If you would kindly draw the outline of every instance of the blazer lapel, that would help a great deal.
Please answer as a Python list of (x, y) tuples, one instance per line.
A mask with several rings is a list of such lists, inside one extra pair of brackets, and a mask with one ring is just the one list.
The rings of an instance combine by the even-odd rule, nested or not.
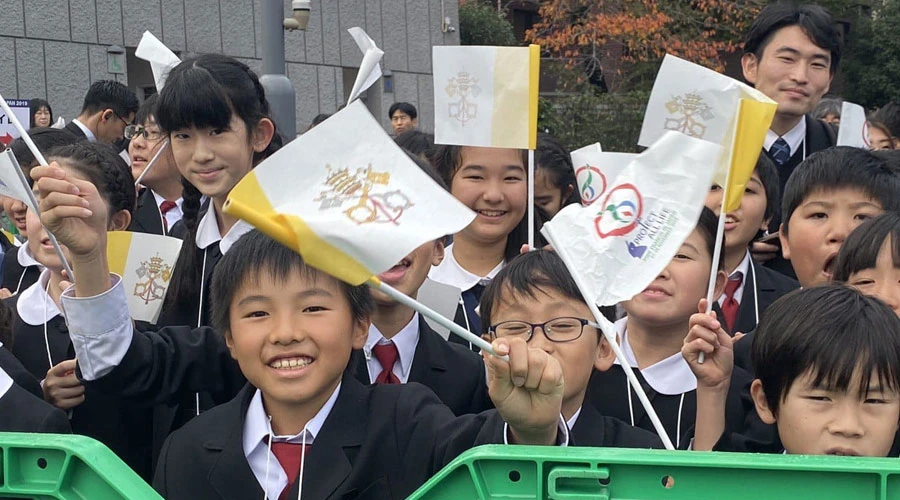
[(583, 404), (579, 416), (571, 430), (570, 428), (573, 444), (577, 446), (593, 446), (591, 447), (605, 446), (605, 428), (600, 418), (599, 412), (590, 404)]
[(447, 367), (443, 359), (437, 356), (437, 347), (433, 344), (437, 341), (446, 342), (427, 324), (422, 315), (419, 315), (419, 338), (414, 356), (413, 363), (410, 370), (409, 382), (418, 382), (432, 388), (436, 378), (447, 371)]
[(750, 271), (744, 279), (745, 280), (743, 293), (735, 324), (731, 327), (730, 332), (732, 334), (739, 332), (746, 333), (752, 330), (756, 327), (756, 295), (753, 290), (759, 291), (759, 283), (754, 278), (754, 269), (755, 265), (751, 258), (750, 267)]
[(357, 379), (361, 383), (365, 385), (372, 383), (368, 370), (367, 361), (362, 350), (353, 350), (349, 361), (347, 371)]
[(244, 454), (242, 440), (244, 416), (254, 393), (256, 389), (248, 384), (242, 391), (242, 395), (239, 405), (236, 400), (230, 403), (230, 411), (212, 431), (210, 438), (202, 445), (207, 453), (218, 453), (218, 457), (211, 468), (208, 477), (212, 487), (222, 499), (243, 498), (261, 498), (264, 493), (250, 467)]

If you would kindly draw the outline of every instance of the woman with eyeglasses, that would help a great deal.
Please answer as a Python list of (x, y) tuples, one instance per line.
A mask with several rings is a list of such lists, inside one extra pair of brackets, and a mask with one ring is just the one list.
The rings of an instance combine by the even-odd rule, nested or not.
[(137, 206), (129, 230), (139, 232), (165, 235), (182, 217), (182, 187), (181, 176), (176, 166), (167, 141), (156, 122), (157, 95), (153, 95), (144, 101), (135, 118), (135, 124), (125, 127), (125, 138), (130, 140), (128, 151), (131, 159), (132, 174), (139, 187)]

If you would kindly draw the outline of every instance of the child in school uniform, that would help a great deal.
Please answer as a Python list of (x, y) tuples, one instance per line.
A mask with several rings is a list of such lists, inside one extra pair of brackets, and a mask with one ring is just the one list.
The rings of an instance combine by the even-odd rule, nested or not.
[[(299, 255), (255, 231), (245, 235), (223, 259), (213, 279), (213, 322), (223, 331), (228, 349), (250, 382), (233, 401), (205, 413), (169, 437), (161, 455), (153, 485), (167, 498), (253, 498), (266, 495), (272, 498), (404, 498), (458, 453), (476, 444), (506, 441), (527, 444), (566, 443), (568, 434), (559, 414), (563, 389), (562, 370), (556, 359), (515, 339), (495, 341), (496, 352), (509, 355), (510, 362), (488, 357), (490, 393), (499, 411), (456, 417), (429, 391), (419, 384), (378, 384), (367, 387), (344, 373), (352, 350), (365, 344), (372, 303), (367, 287), (352, 287), (305, 265)], [(64, 300), (75, 338), (92, 338), (92, 345), (83, 345), (85, 353), (100, 346), (104, 336), (112, 336), (116, 347), (121, 334), (134, 335), (133, 326), (117, 320), (128, 309), (120, 279), (109, 275), (104, 253), (102, 200), (87, 183), (72, 181), (93, 211), (76, 213), (67, 208), (82, 205), (73, 199), (47, 198), (42, 204), (44, 222), (71, 250), (77, 281)], [(52, 168), (36, 170), (39, 187), (70, 192)], [(108, 360), (116, 354), (107, 353), (96, 361)], [(102, 368), (90, 360), (88, 370)]]
[[(72, 433), (69, 422), (64, 412), (51, 406), (44, 401), (15, 382), (13, 376), (7, 372), (5, 357), (0, 357), (0, 432)], [(5, 350), (1, 343), (0, 349)]]
[[(690, 317), (697, 309), (697, 302), (706, 295), (712, 262), (717, 222), (715, 215), (704, 207), (694, 231), (690, 234), (665, 270), (642, 292), (622, 305), (628, 316), (616, 322), (620, 345), (670, 438), (678, 449), (688, 446), (696, 410), (696, 379), (680, 353), (683, 340), (688, 330)], [(653, 431), (653, 425), (617, 361), (608, 371), (593, 371), (585, 399), (597, 408), (601, 414), (617, 418), (635, 426)], [(729, 428), (742, 430), (748, 425), (747, 416), (752, 406), (741, 398), (740, 389), (751, 380), (749, 374), (742, 370), (734, 370), (734, 390), (727, 394)], [(726, 278), (720, 268), (716, 279), (715, 292), (720, 294)]]
[[(526, 152), (522, 150), (448, 145), (440, 145), (434, 149), (429, 159), (454, 196), (478, 214), (471, 224), (453, 236), (453, 242), (447, 246), (444, 260), (430, 270), (429, 279), (459, 288), (462, 293), (454, 322), (473, 332), (482, 332), (481, 320), (477, 312), (477, 306), (484, 288), (508, 260), (519, 254), (522, 246), (527, 243), (527, 163)], [(544, 246), (536, 230), (536, 246)], [(452, 341), (463, 342), (452, 337)]]
[(135, 125), (129, 125), (125, 130), (125, 135), (130, 141), (128, 147), (132, 174), (135, 180), (141, 180), (136, 207), (129, 230), (152, 234), (167, 235), (169, 231), (181, 218), (183, 201), (181, 175), (176, 167), (169, 147), (158, 156), (151, 169), (145, 173), (151, 161), (165, 144), (165, 138), (156, 120), (158, 101), (158, 93), (145, 100), (135, 116)]
[[(114, 397), (85, 389), (74, 374), (76, 360), (65, 319), (60, 308), (60, 282), (64, 279), (63, 266), (36, 214), (29, 210), (27, 214), (27, 244), (44, 269), (35, 284), (6, 301), (13, 313), (11, 351), (34, 377), (42, 381), (43, 397), (50, 404), (62, 410), (71, 412), (71, 423), (73, 431), (95, 438), (107, 445), (137, 472), (145, 477), (150, 474), (149, 439), (150, 422), (147, 413), (123, 404)], [(68, 175), (93, 182), (98, 186), (110, 209), (108, 230), (123, 230), (128, 226), (135, 199), (133, 184), (128, 167), (121, 158), (106, 146), (84, 141), (50, 150), (47, 161), (58, 162)], [(36, 196), (41, 199), (44, 194), (37, 191)]]
[[(852, 147), (835, 147), (812, 154), (793, 172), (786, 185), (782, 203), (782, 221), (779, 236), (784, 257), (789, 260), (795, 271), (800, 285), (805, 288), (831, 282), (837, 255), (844, 241), (854, 229), (865, 221), (887, 211), (900, 211), (900, 175), (881, 158), (866, 150)], [(750, 357), (750, 347), (754, 333), (750, 332), (747, 338), (735, 344), (734, 360), (736, 365), (752, 373), (753, 366)]]
[(605, 371), (612, 366), (615, 355), (593, 320), (591, 314), (570, 274), (557, 254), (548, 250), (538, 250), (515, 257), (503, 268), (486, 288), (481, 301), (481, 311), (484, 321), (483, 334), (489, 342), (499, 338), (521, 338), (534, 348), (542, 349), (559, 361), (563, 370), (565, 384), (562, 406), (562, 414), (571, 432), (571, 444), (580, 446), (609, 447), (663, 448), (661, 440), (652, 432), (629, 425), (621, 420), (603, 415), (592, 404), (584, 404), (585, 394), (592, 370)]
[[(34, 284), (37, 280), (42, 270), (40, 263), (35, 260), (27, 245), (22, 244), (13, 251), (6, 252), (3, 257), (2, 268), (2, 282), (0, 282), (0, 289), (6, 289), (10, 295), (15, 295)], [(76, 143), (79, 139), (66, 131), (50, 128), (37, 128), (30, 131), (31, 138), (40, 151), (49, 151), (55, 148)], [(10, 221), (14, 223), (19, 234), (20, 243), (25, 241), (26, 235), (26, 206), (24, 202), (3, 196), (3, 208)], [(17, 138), (9, 146), (30, 182), (28, 171), (39, 163), (23, 139)]]
[[(760, 324), (752, 341), (752, 356), (755, 373), (751, 391), (756, 411), (762, 420), (777, 427), (778, 439), (773, 443), (759, 442), (727, 430), (724, 420), (724, 395), (728, 392), (733, 361), (732, 340), (713, 317), (699, 312), (691, 318), (691, 329), (684, 343), (683, 354), (698, 379), (698, 410), (693, 448), (698, 450), (741, 451), (818, 455), (887, 456), (894, 444), (900, 416), (900, 318), (880, 300), (843, 285), (823, 285), (793, 292), (776, 301)], [(704, 364), (697, 363), (700, 352), (706, 353)]]
[(834, 282), (846, 284), (859, 290), (864, 294), (878, 298), (900, 315), (900, 212), (886, 212), (881, 215), (865, 222), (852, 232), (842, 246), (834, 268)]
[[(781, 296), (799, 287), (798, 282), (753, 260), (750, 255), (749, 246), (761, 231), (765, 231), (778, 210), (777, 203), (781, 198), (779, 176), (774, 164), (767, 155), (761, 154), (751, 177), (746, 186), (740, 206), (733, 212), (726, 214), (723, 261), (728, 278), (722, 295), (717, 302), (719, 317), (727, 325), (726, 329), (733, 333), (750, 331), (754, 329), (768, 306)], [(707, 197), (706, 206), (718, 216), (721, 209), (724, 191), (721, 186), (713, 184)]]
[(570, 153), (555, 137), (545, 133), (537, 133), (537, 147), (534, 154), (535, 160), (534, 203), (544, 211), (545, 221), (551, 218), (564, 207), (571, 204), (580, 203), (580, 196), (576, 189), (577, 183)]

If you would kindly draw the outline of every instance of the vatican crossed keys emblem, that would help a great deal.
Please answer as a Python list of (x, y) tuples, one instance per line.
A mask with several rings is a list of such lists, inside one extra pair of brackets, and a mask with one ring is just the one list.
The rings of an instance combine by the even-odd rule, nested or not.
[(325, 189), (313, 200), (320, 203), (319, 210), (341, 209), (345, 216), (357, 224), (380, 223), (392, 223), (399, 226), (399, 220), (405, 211), (413, 205), (408, 196), (399, 189), (390, 189), (391, 176), (389, 172), (375, 172), (371, 164), (353, 170), (346, 168), (335, 169), (329, 163), (326, 167), (328, 174), (324, 183)]
[(164, 263), (158, 254), (147, 261), (142, 261), (140, 266), (135, 270), (135, 274), (144, 281), (136, 283), (133, 294), (144, 301), (144, 304), (148, 304), (153, 301), (165, 299), (166, 285), (171, 278), (172, 274), (172, 268), (168, 265)]
[(706, 133), (707, 127), (706, 122), (715, 118), (712, 108), (700, 95), (694, 92), (689, 92), (683, 95), (675, 96), (664, 105), (671, 116), (665, 119), (664, 129), (678, 131), (690, 136), (702, 139)]

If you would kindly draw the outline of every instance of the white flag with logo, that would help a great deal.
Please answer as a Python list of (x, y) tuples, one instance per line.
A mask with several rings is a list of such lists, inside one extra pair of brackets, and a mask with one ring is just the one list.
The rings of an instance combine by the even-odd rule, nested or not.
[(543, 226), (542, 232), (573, 274), (577, 272), (590, 287), (589, 298), (599, 305), (611, 305), (631, 298), (647, 287), (669, 263), (683, 242), (694, 229), (704, 204), (718, 158), (722, 151), (721, 146), (676, 132), (668, 131), (648, 149), (639, 155), (610, 183), (605, 195), (589, 206), (569, 205)]
[(840, 125), (838, 132), (837, 143), (838, 146), (850, 146), (859, 148), (870, 149), (871, 147), (868, 136), (868, 128), (865, 110), (862, 106), (845, 101), (842, 105)]
[(31, 188), (27, 183), (25, 176), (20, 167), (11, 149), (8, 149), (0, 154), (0, 194), (20, 201), (24, 203), (37, 214), (38, 212), (37, 207), (34, 205), (32, 196), (30, 196)]
[(609, 187), (609, 182), (617, 177), (626, 166), (637, 157), (635, 153), (603, 152), (599, 143), (595, 143), (572, 152), (571, 156), (579, 194), (583, 206), (589, 205), (604, 195)]
[(149, 31), (145, 31), (135, 51), (135, 56), (150, 63), (156, 87), (157, 93), (162, 90), (169, 72), (173, 68), (178, 65), (181, 61), (172, 51)]

